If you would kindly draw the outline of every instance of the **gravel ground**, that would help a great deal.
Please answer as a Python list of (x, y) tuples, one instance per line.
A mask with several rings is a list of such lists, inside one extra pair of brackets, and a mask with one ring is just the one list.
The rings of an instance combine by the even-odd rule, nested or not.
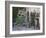
[(19, 25), (21, 26), (15, 25), (14, 24), (13, 31), (18, 31), (25, 30), (38, 30), (38, 27), (37, 27), (34, 29), (34, 26), (32, 26), (29, 28), (25, 26)]

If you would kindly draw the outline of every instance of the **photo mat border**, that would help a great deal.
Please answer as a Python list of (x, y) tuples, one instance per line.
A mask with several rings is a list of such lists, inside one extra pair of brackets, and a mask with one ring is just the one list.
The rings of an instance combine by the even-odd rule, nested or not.
[[(40, 3), (30, 2), (26, 2), (14, 1), (5, 1), (5, 37), (14, 37), (23, 36), (27, 36), (40, 35), (44, 35), (45, 33), (45, 25), (44, 27), (45, 23), (44, 25), (45, 21), (45, 3)], [(9, 32), (10, 28), (9, 26), (10, 24), (9, 20), (10, 22), (10, 16), (9, 18), (10, 14), (9, 15), (10, 11), (9, 13), (10, 9), (9, 11), (10, 7), (10, 4), (19, 4), (32, 5), (42, 5), (43, 7), (43, 33), (39, 33), (29, 34), (28, 33), (24, 34), (15, 34), (13, 35), (9, 33), (10, 31)]]
[[(43, 32), (42, 28), (43, 28), (43, 24), (42, 23), (43, 23), (43, 19), (42, 19), (43, 17), (42, 16), (43, 16), (43, 12), (42, 12), (43, 6), (40, 5), (40, 6), (39, 5), (37, 6), (37, 5), (19, 5), (19, 4), (10, 4), (10, 34), (22, 34), (22, 33), (42, 33)], [(39, 18), (40, 20), (39, 20), (39, 23), (40, 23), (40, 29), (39, 30), (22, 30), (22, 31), (12, 31), (12, 23), (14, 23), (12, 22), (12, 7), (27, 7), (27, 8), (30, 7), (30, 8), (40, 8), (40, 18)], [(30, 18), (30, 17), (29, 17)], [(40, 22), (41, 21), (41, 22)]]

